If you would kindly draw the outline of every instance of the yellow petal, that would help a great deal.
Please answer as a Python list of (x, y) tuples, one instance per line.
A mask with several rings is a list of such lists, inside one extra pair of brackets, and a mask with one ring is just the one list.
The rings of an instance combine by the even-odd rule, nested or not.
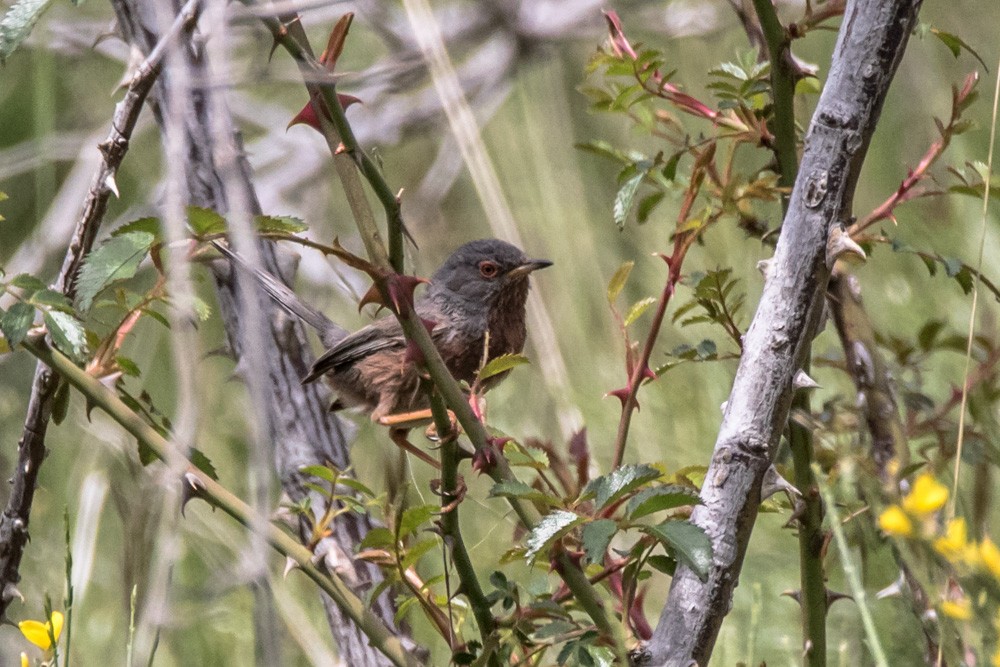
[(26, 653), (22, 652), (20, 655), (20, 663), (21, 667), (30, 667), (29, 659)]
[(959, 517), (951, 520), (948, 524), (944, 536), (937, 538), (933, 544), (935, 550), (951, 561), (956, 561), (962, 558), (966, 551), (967, 545), (967, 526), (964, 518)]
[(920, 517), (924, 517), (941, 509), (947, 501), (949, 493), (948, 488), (936, 480), (932, 474), (925, 473), (917, 477), (910, 492), (902, 501), (902, 508), (911, 514)]
[(891, 505), (885, 509), (879, 517), (879, 525), (882, 530), (888, 534), (903, 537), (910, 537), (913, 533), (913, 526), (911, 521), (905, 512), (897, 505)]
[(979, 547), (979, 554), (982, 564), (994, 578), (1000, 579), (1000, 549), (990, 538), (985, 537)]
[(62, 613), (58, 611), (53, 611), (51, 618), (52, 635), (57, 643), (58, 642), (63, 628), (64, 618)]
[(942, 601), (939, 606), (941, 612), (945, 615), (956, 620), (964, 621), (972, 619), (972, 614), (971, 605), (968, 599), (962, 599), (957, 601)]
[(44, 651), (52, 647), (49, 635), (49, 628), (47, 624), (34, 620), (27, 620), (19, 623), (18, 626), (24, 637), (30, 642)]

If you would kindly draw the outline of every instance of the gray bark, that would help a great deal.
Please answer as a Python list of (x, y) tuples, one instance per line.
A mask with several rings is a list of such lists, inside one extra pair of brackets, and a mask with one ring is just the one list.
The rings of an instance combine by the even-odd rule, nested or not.
[[(260, 292), (247, 298), (240, 294), (235, 273), (224, 267), (215, 272), (217, 296), (230, 347), (242, 373), (263, 374), (267, 379), (265, 404), (276, 466), (283, 490), (296, 502), (307, 494), (299, 468), (306, 465), (323, 464), (328, 461), (343, 469), (349, 466), (349, 443), (345, 424), (328, 410), (330, 397), (319, 383), (303, 386), (299, 380), (307, 374), (313, 359), (302, 323), (290, 318)], [(186, 172), (189, 204), (209, 208), (225, 214), (228, 208), (220, 165), (215, 163), (213, 145), (221, 139), (212, 135), (209, 111), (229, 113), (224, 105), (206, 103), (206, 97), (212, 91), (195, 88), (189, 91), (190, 99), (184, 125), (190, 152)], [(391, 664), (324, 594), (324, 606), (340, 656), (345, 663), (362, 667)], [(113, 0), (113, 5), (126, 39), (146, 53), (156, 41), (157, 27), (153, 0)], [(246, 304), (257, 303), (267, 328), (262, 354), (242, 356), (242, 342), (248, 340), (241, 315)], [(335, 522), (333, 538), (348, 554), (373, 525), (368, 518), (346, 513)], [(204, 62), (189, 43), (182, 47), (184, 66), (190, 68), (190, 81), (210, 81)], [(370, 605), (387, 626), (402, 634), (394, 619), (395, 610), (386, 592)], [(357, 578), (362, 589), (377, 585), (383, 578), (376, 565), (355, 562)], [(278, 261), (272, 244), (260, 245), (262, 268), (289, 281)], [(253, 212), (260, 212), (245, 159), (239, 157), (242, 194), (252, 203)], [(158, 122), (163, 126), (167, 107), (163, 97), (171, 88), (158, 84), (150, 98)], [(254, 357), (266, 359), (266, 368), (251, 368), (244, 364)], [(236, 132), (232, 118), (226, 118), (226, 125)], [(168, 68), (160, 79), (171, 76)]]
[(704, 583), (689, 569), (679, 564), (652, 640), (632, 654), (632, 664), (678, 666), (708, 663), (722, 622), (729, 609), (758, 510), (761, 484), (788, 418), (792, 397), (792, 380), (817, 329), (829, 275), (828, 237), (850, 214), (854, 187), (890, 83), (916, 20), (921, 0), (856, 0), (849, 3), (839, 33), (829, 75), (806, 138), (800, 169), (758, 309), (746, 334), (743, 352), (701, 494), (703, 504), (696, 507), (691, 519), (709, 534), (714, 550), (712, 567)]

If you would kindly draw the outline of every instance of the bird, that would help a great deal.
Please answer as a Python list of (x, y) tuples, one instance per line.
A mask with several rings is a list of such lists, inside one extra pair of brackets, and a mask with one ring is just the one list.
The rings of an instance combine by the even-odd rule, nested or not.
[[(430, 326), (431, 337), (454, 378), (472, 385), (484, 360), (522, 352), (526, 338), (526, 302), (532, 272), (553, 265), (548, 259), (529, 259), (522, 250), (504, 241), (490, 238), (471, 241), (457, 248), (432, 275), (428, 288), (414, 303), (415, 313)], [(421, 388), (421, 370), (409, 351), (401, 325), (394, 316), (383, 317), (351, 334), (296, 296), (290, 289), (265, 271), (249, 267), (239, 255), (216, 241), (215, 247), (237, 265), (251, 272), (269, 296), (280, 306), (314, 328), (327, 349), (313, 364), (304, 384), (323, 378), (338, 395), (330, 409), (355, 408), (388, 427), (398, 423), (391, 417), (427, 410), (428, 400)], [(491, 378), (493, 385), (503, 374)]]

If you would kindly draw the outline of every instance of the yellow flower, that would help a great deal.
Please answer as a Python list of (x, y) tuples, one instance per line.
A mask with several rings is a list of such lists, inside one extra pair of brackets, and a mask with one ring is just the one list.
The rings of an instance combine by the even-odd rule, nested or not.
[(953, 619), (963, 621), (970, 620), (972, 616), (971, 602), (967, 599), (963, 598), (956, 601), (942, 601), (939, 606), (941, 612), (945, 615)]
[(934, 549), (950, 561), (955, 561), (960, 559), (966, 554), (967, 546), (967, 526), (964, 518), (960, 517), (950, 520), (946, 528), (945, 535), (936, 539), (933, 544)]
[(28, 620), (20, 622), (18, 626), (20, 630), (26, 639), (44, 651), (47, 651), (53, 648), (53, 644), (52, 637), (57, 643), (60, 636), (63, 624), (63, 614), (57, 611), (53, 611), (50, 620), (44, 623), (34, 620)]
[(883, 511), (878, 520), (880, 528), (889, 535), (904, 537), (910, 537), (913, 533), (913, 526), (911, 520), (903, 510), (897, 505), (891, 505)]
[(914, 516), (924, 517), (937, 511), (943, 507), (947, 501), (949, 493), (947, 487), (936, 480), (932, 474), (925, 473), (917, 477), (910, 492), (902, 501), (902, 506), (905, 511)]
[(994, 578), (1000, 579), (1000, 549), (989, 537), (985, 537), (979, 547), (978, 552), (982, 564)]

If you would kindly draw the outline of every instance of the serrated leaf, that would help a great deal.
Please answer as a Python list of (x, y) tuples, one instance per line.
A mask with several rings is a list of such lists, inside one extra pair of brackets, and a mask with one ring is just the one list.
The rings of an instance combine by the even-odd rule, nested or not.
[(395, 539), (392, 532), (387, 527), (375, 527), (369, 530), (359, 544), (359, 549), (386, 548), (391, 548), (394, 543)]
[(343, 485), (367, 497), (374, 498), (376, 494), (369, 487), (357, 480), (351, 477), (342, 475), (338, 480), (338, 485)]
[(7, 11), (0, 23), (0, 64), (2, 64), (30, 34), (35, 24), (50, 5), (52, 0), (17, 0)]
[(218, 473), (211, 461), (202, 451), (196, 448), (191, 448), (190, 461), (194, 466), (213, 480), (218, 482)]
[(527, 547), (525, 556), (529, 562), (533, 562), (538, 555), (548, 550), (555, 541), (569, 530), (583, 521), (582, 517), (574, 513), (563, 510), (556, 510), (542, 518), (529, 533), (525, 542)]
[(713, 554), (711, 540), (701, 528), (687, 521), (668, 521), (655, 526), (643, 527), (641, 530), (663, 543), (676, 558), (680, 562), (688, 566), (702, 582), (706, 581), (711, 567)]
[(547, 494), (520, 481), (506, 481), (495, 484), (490, 491), (489, 497), (499, 497), (516, 498), (532, 502), (540, 502), (551, 507), (560, 506), (560, 500), (551, 494)]
[(618, 530), (618, 526), (616, 522), (610, 519), (599, 519), (585, 525), (582, 530), (582, 543), (585, 553), (585, 561), (591, 563), (603, 563), (604, 557), (611, 539)]
[(647, 297), (633, 304), (630, 308), (624, 319), (624, 326), (629, 326), (634, 322), (652, 305), (657, 302), (655, 297)]
[(660, 554), (650, 556), (647, 560), (647, 562), (650, 566), (659, 571), (670, 576), (674, 575), (676, 567), (676, 560), (668, 556)]
[(129, 222), (122, 225), (110, 233), (112, 237), (120, 236), (134, 232), (144, 232), (153, 236), (156, 242), (162, 241), (162, 228), (160, 220), (154, 217), (144, 217)]
[(400, 561), (400, 565), (404, 570), (415, 564), (420, 558), (432, 549), (436, 547), (438, 543), (436, 538), (429, 538), (420, 541), (408, 548), (405, 557)]
[(972, 56), (976, 58), (986, 71), (989, 69), (985, 62), (978, 53), (969, 46), (966, 42), (956, 35), (933, 28), (929, 31), (936, 36), (952, 53), (955, 58), (959, 57), (963, 49), (969, 52)]
[(113, 282), (132, 278), (154, 242), (154, 236), (146, 232), (137, 231), (112, 237), (88, 255), (84, 264), (81, 268), (77, 280), (77, 301), (81, 311), (89, 310), (95, 297)]
[(533, 633), (532, 637), (537, 640), (551, 639), (568, 633), (576, 629), (576, 625), (563, 620), (557, 619), (545, 625), (541, 626), (538, 630)]
[(0, 316), (0, 330), (11, 349), (16, 348), (25, 338), (34, 320), (35, 308), (28, 304), (21, 302), (16, 302), (9, 309)]
[(47, 288), (43, 288), (33, 293), (29, 300), (33, 305), (43, 307), (51, 308), (69, 313), (73, 313), (73, 307), (69, 300), (63, 293)]
[(482, 381), (510, 370), (517, 366), (529, 363), (529, 361), (524, 355), (518, 354), (505, 354), (491, 360), (485, 364), (479, 372), (478, 379)]
[(634, 266), (634, 262), (630, 260), (623, 263), (616, 271), (609, 282), (607, 289), (607, 297), (609, 302), (613, 303), (617, 298), (623, 289)]
[(15, 287), (22, 290), (23, 297), (27, 299), (35, 292), (41, 290), (46, 289), (47, 285), (41, 280), (29, 274), (19, 274), (12, 279), (9, 283), (10, 286)]
[(132, 377), (141, 377), (141, 371), (137, 364), (131, 359), (127, 357), (120, 355), (115, 358), (116, 364), (123, 374)]
[(204, 236), (224, 233), (228, 227), (225, 218), (214, 210), (193, 206), (187, 207), (188, 223), (195, 235), (200, 236)]
[(425, 504), (406, 509), (403, 513), (400, 520), (399, 533), (400, 537), (405, 537), (416, 531), (419, 527), (428, 522), (439, 508), (435, 505)]
[(594, 495), (594, 501), (598, 509), (602, 509), (611, 503), (621, 498), (629, 492), (647, 482), (657, 479), (661, 475), (660, 471), (646, 464), (631, 464), (622, 466), (608, 474), (591, 480), (583, 491), (582, 496)]
[(301, 219), (291, 216), (281, 216), (259, 215), (253, 218), (257, 229), (259, 233), (273, 233), (294, 234), (303, 232), (308, 230), (308, 225)]
[(620, 230), (624, 229), (625, 223), (629, 213), (633, 205), (635, 197), (642, 182), (645, 176), (645, 172), (641, 172), (625, 180), (616, 195), (613, 206), (613, 217), (616, 224)]
[(72, 315), (61, 311), (53, 310), (44, 313), (43, 319), (55, 345), (59, 350), (75, 361), (79, 361), (84, 358), (86, 350), (86, 336), (83, 324)]
[(634, 520), (657, 512), (700, 503), (700, 499), (697, 490), (679, 485), (664, 485), (643, 490), (630, 499), (626, 507), (626, 514), (630, 519)]

